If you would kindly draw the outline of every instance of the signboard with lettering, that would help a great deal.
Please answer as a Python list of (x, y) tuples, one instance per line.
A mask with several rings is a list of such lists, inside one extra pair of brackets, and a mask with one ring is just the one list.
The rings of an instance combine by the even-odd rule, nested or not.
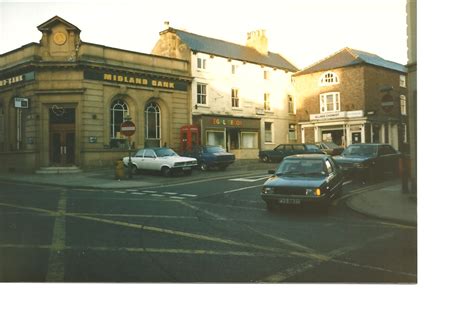
[(203, 116), (203, 127), (211, 127), (234, 128), (253, 129), (257, 130), (260, 129), (260, 119), (235, 117), (225, 116)]
[(310, 114), (310, 121), (322, 120), (333, 119), (352, 118), (363, 117), (364, 115), (364, 111), (362, 110), (357, 110), (355, 111), (346, 111), (336, 112), (317, 114)]
[(35, 79), (35, 72), (29, 72), (24, 74), (23, 74), (0, 79), (0, 88), (11, 86), (20, 83), (33, 80)]
[(90, 69), (86, 69), (84, 72), (84, 79), (103, 81), (117, 83), (159, 88), (175, 90), (182, 91), (187, 91), (188, 87), (187, 82), (183, 80), (171, 79), (158, 76), (154, 76), (146, 74), (141, 74), (112, 71), (103, 71)]

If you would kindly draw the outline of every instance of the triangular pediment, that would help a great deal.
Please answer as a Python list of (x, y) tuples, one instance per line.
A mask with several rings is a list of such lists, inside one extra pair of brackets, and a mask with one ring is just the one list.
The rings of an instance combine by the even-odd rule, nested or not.
[(59, 24), (60, 24), (64, 25), (67, 30), (71, 31), (71, 30), (76, 32), (74, 33), (80, 33), (81, 31), (79, 28), (58, 16), (54, 16), (54, 17), (43, 23), (37, 27), (41, 32), (50, 31), (54, 27)]

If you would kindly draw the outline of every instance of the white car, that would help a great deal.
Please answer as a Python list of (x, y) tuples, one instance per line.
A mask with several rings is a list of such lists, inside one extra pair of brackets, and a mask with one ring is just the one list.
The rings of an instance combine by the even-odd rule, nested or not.
[[(193, 167), (197, 166), (197, 160), (194, 158), (180, 156), (170, 148), (163, 147), (161, 148), (146, 148), (138, 150), (135, 154), (131, 156), (132, 172), (134, 173), (138, 170), (143, 170), (160, 171), (165, 176), (169, 176), (174, 172), (179, 171), (183, 171), (185, 175), (191, 175)], [(128, 168), (129, 158), (127, 155), (123, 160), (124, 165)]]

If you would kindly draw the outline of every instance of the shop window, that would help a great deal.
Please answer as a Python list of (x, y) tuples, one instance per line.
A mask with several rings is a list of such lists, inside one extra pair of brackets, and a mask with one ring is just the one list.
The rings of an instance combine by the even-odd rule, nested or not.
[(160, 140), (161, 138), (161, 130), (160, 132), (161, 124), (160, 108), (155, 102), (151, 102), (146, 105), (145, 110), (145, 145), (149, 147), (156, 146), (161, 146)]
[(200, 104), (207, 104), (207, 85), (202, 83), (197, 83), (197, 103)]
[(207, 131), (206, 134), (206, 144), (209, 145), (219, 145), (223, 147), (224, 148), (226, 148), (225, 143), (225, 135), (223, 131)]
[(294, 102), (293, 97), (292, 95), (288, 95), (287, 97), (288, 103), (288, 113), (290, 114), (294, 114), (296, 113), (295, 110)]
[(244, 149), (253, 149), (258, 148), (258, 142), (257, 140), (258, 134), (254, 132), (242, 132), (241, 135), (241, 148)]
[(125, 119), (129, 114), (129, 109), (127, 103), (121, 99), (119, 99), (112, 103), (111, 109), (110, 107), (111, 112), (110, 116), (111, 120), (110, 133), (110, 140), (111, 138), (110, 147), (125, 147), (125, 140), (120, 133), (121, 125), (125, 120)]
[(270, 94), (268, 93), (264, 93), (264, 109), (265, 111), (269, 111), (271, 110), (270, 101)]
[(400, 111), (402, 115), (407, 115), (407, 107), (406, 96), (404, 95), (400, 95)]
[(327, 86), (337, 84), (339, 83), (339, 79), (337, 75), (333, 72), (327, 72), (323, 74), (320, 79), (320, 85), (323, 86)]
[(233, 108), (239, 108), (239, 90), (234, 88), (233, 88), (231, 92), (232, 109)]
[(288, 138), (291, 142), (292, 141), (297, 139), (296, 132), (296, 124), (289, 124), (288, 134)]
[(265, 122), (265, 143), (273, 143), (273, 123), (271, 122)]
[(320, 111), (321, 113), (330, 112), (335, 112), (340, 111), (340, 93), (338, 92), (334, 92), (330, 93), (320, 94)]

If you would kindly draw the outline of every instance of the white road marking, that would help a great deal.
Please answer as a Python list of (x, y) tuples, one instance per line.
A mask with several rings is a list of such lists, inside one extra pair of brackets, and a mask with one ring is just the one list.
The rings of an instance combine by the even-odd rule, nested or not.
[(150, 196), (159, 197), (164, 197), (164, 195), (158, 194), (153, 194)]
[(354, 181), (350, 180), (342, 183), (344, 184), (342, 185), (346, 185), (349, 184), (353, 182)]
[(197, 197), (197, 195), (191, 194), (181, 194), (181, 196), (190, 197)]
[(253, 188), (260, 187), (263, 185), (254, 185), (256, 186), (252, 186), (241, 188), (235, 189), (233, 190), (225, 191), (224, 194), (240, 191)]
[(266, 175), (260, 175), (251, 177), (235, 178), (229, 179), (229, 181), (249, 182), (256, 182), (262, 180), (267, 179), (270, 177), (267, 173)]
[(145, 195), (145, 193), (139, 192), (131, 192), (132, 195)]
[(114, 191), (114, 193), (121, 193), (122, 194), (127, 192), (125, 191)]
[(141, 192), (148, 193), (157, 193), (157, 191), (154, 191), (144, 190)]
[(180, 200), (185, 199), (185, 197), (175, 196), (170, 196), (170, 199), (176, 199)]
[(179, 193), (171, 192), (164, 192), (161, 194), (172, 195), (176, 195)]

